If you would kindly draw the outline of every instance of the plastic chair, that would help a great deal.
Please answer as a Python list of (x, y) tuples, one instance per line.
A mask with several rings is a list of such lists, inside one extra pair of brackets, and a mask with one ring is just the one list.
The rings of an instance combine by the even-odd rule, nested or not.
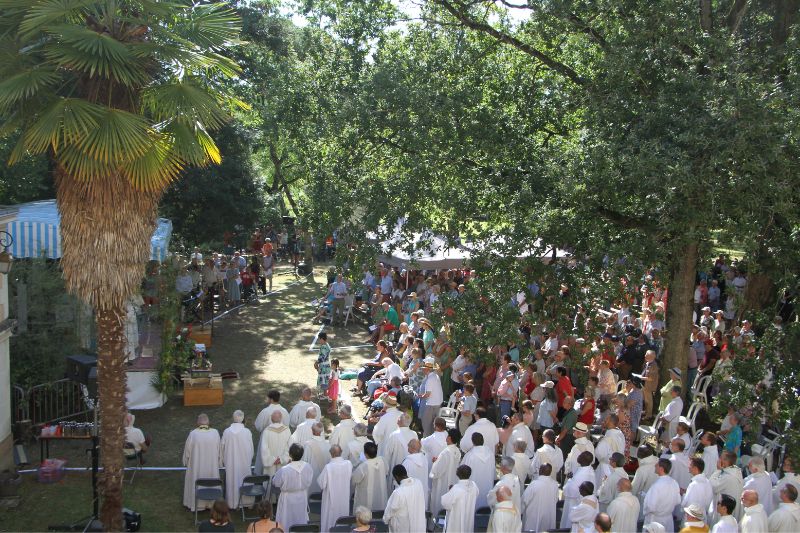
[(451, 429), (455, 428), (456, 424), (456, 418), (458, 413), (455, 409), (448, 407), (441, 407), (438, 416), (444, 419), (446, 423), (447, 428)]
[(347, 324), (349, 319), (353, 317), (354, 296), (349, 294), (345, 296), (344, 301), (345, 313), (344, 326), (348, 325)]
[(353, 529), (352, 525), (338, 525), (331, 527), (329, 530), (330, 533), (351, 533), (352, 529)]
[(686, 416), (689, 422), (693, 436), (696, 432), (696, 420), (698, 415), (702, 410), (706, 409), (706, 404), (698, 402), (693, 402), (690, 406)]
[(262, 499), (267, 495), (268, 489), (263, 485), (270, 482), (270, 475), (251, 475), (244, 478), (239, 489), (239, 497), (237, 505), (241, 510), (243, 522), (249, 519), (245, 514), (245, 508), (241, 505), (242, 497), (252, 497), (258, 500)]
[(137, 472), (142, 469), (143, 462), (142, 461), (141, 453), (136, 451), (135, 446), (129, 442), (125, 442), (123, 446), (123, 453), (127, 462), (134, 462), (134, 467), (133, 472), (129, 481), (129, 484), (132, 484), (134, 479)]
[(289, 533), (320, 533), (320, 524), (314, 524), (308, 523), (310, 524), (299, 524), (289, 527)]
[(194, 505), (195, 509), (194, 513), (196, 526), (199, 523), (197, 518), (198, 514), (198, 501), (203, 500), (215, 500), (224, 498), (223, 485), (223, 481), (220, 479), (206, 478), (200, 478), (195, 481), (195, 497)]
[(658, 437), (658, 432), (662, 424), (659, 422), (660, 418), (665, 413), (661, 412), (657, 412), (654, 423), (650, 426), (641, 425), (638, 427), (639, 441), (641, 443), (645, 441), (645, 439), (653, 437), (653, 436)]
[(308, 506), (309, 512), (317, 515), (321, 515), (322, 492), (317, 492), (309, 495)]

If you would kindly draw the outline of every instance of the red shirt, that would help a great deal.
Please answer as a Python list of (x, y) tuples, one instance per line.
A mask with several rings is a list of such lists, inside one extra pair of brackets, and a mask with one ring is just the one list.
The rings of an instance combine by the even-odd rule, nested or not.
[(585, 398), (584, 401), (584, 407), (587, 403), (592, 406), (589, 410), (582, 414), (580, 414), (578, 420), (590, 426), (594, 423), (595, 406), (595, 402), (594, 398)]
[(565, 398), (569, 396), (573, 396), (574, 392), (574, 387), (572, 386), (570, 378), (568, 376), (564, 376), (560, 378), (555, 387), (555, 391), (557, 396), (558, 407), (564, 407), (563, 404)]

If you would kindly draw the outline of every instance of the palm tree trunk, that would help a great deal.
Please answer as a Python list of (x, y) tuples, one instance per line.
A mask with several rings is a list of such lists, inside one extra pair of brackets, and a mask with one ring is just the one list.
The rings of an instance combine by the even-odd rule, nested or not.
[(122, 514), (122, 485), (124, 470), (124, 459), (122, 451), (125, 440), (124, 421), (126, 410), (126, 376), (124, 346), (124, 309), (120, 307), (115, 309), (97, 311), (98, 374), (98, 392), (100, 400), (100, 447), (104, 470), (101, 478), (102, 506), (100, 512), (100, 519), (107, 531), (123, 531)]

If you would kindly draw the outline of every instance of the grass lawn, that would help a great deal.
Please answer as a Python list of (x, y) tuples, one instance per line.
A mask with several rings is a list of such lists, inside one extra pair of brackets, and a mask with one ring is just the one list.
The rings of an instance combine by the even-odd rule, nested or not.
[[(225, 381), (225, 404), (217, 407), (183, 407), (181, 392), (176, 392), (162, 408), (136, 412), (136, 425), (152, 436), (152, 449), (146, 453), (147, 467), (182, 467), (183, 444), (199, 413), (209, 414), (212, 426), (221, 431), (229, 425), (234, 410), (242, 408), (257, 445), (257, 435), (251, 424), (263, 406), (267, 391), (275, 387), (282, 392), (282, 404), (289, 410), (296, 402), (302, 387), (316, 385), (316, 372), (313, 367), (317, 351), (308, 349), (321, 326), (310, 324), (315, 311), (308, 303), (322, 294), (325, 282), (325, 266), (315, 269), (314, 276), (294, 285), (287, 286), (297, 279), (282, 267), (275, 277), (273, 289), (289, 286), (285, 290), (224, 317), (216, 324), (213, 344), (209, 351), (216, 372), (231, 370), (239, 371), (240, 379)], [(76, 521), (91, 511), (91, 493), (90, 476), (82, 472), (69, 472), (60, 484), (40, 485), (32, 474), (26, 475), (20, 491), (22, 502), (16, 510), (0, 511), (0, 531), (42, 531), (52, 524)], [(195, 531), (192, 514), (182, 506), (183, 472), (149, 472), (138, 472), (132, 485), (125, 484), (125, 506), (142, 514), (142, 531)], [(326, 326), (334, 357), (339, 357), (344, 369), (358, 367), (361, 360), (372, 355), (372, 348), (345, 349), (337, 352), (336, 348), (363, 345), (367, 335), (364, 325), (348, 324), (347, 328)], [(66, 458), (70, 467), (85, 467), (89, 462), (85, 442), (72, 441), (53, 444), (50, 456)], [(30, 462), (38, 461), (39, 445), (32, 442), (27, 448)], [(364, 411), (360, 401), (353, 404), (357, 419)], [(325, 421), (329, 428), (339, 420), (328, 416)], [(348, 394), (349, 382), (342, 382), (343, 397)], [(244, 531), (244, 527), (237, 522), (237, 531)]]

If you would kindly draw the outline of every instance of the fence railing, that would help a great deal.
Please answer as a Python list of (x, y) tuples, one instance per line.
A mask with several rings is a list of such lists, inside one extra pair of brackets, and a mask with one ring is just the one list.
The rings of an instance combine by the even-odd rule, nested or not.
[(29, 420), (33, 427), (72, 418), (90, 413), (91, 409), (86, 400), (86, 396), (80, 384), (67, 378), (53, 382), (36, 385), (27, 390), (15, 385), (12, 389), (12, 410), (13, 422)]

